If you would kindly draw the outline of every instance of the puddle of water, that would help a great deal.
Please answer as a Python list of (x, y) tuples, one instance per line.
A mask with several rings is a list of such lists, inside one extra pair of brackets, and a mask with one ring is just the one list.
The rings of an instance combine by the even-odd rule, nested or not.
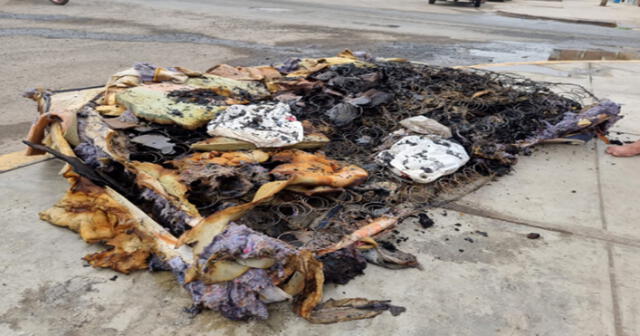
[(591, 49), (584, 49), (579, 46), (567, 46), (570, 48), (558, 48), (552, 45), (544, 43), (528, 43), (499, 41), (475, 45), (468, 49), (470, 55), (485, 58), (490, 62), (496, 63), (511, 62), (520, 62), (545, 60), (556, 61), (565, 60), (569, 61), (614, 60), (640, 60), (640, 53), (634, 50), (618, 51)]
[(492, 62), (493, 63), (516, 62), (541, 60), (546, 58), (554, 48), (550, 45), (545, 43), (531, 43), (504, 41), (498, 41), (475, 45), (468, 50), (470, 55), (487, 59), (486, 63)]
[(635, 60), (640, 59), (640, 55), (638, 53), (628, 52), (616, 52), (600, 50), (585, 50), (563, 49), (554, 49), (548, 59), (553, 61), (562, 60)]

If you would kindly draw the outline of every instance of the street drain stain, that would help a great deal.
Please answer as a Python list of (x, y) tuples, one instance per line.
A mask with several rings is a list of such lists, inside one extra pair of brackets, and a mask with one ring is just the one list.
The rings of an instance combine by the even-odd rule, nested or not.
[(381, 24), (371, 23), (359, 22), (355, 21), (352, 23), (356, 24), (365, 25), (374, 27), (393, 28), (399, 28), (400, 26), (401, 25), (389, 24)]
[(259, 11), (270, 12), (276, 12), (274, 13), (281, 12), (287, 12), (291, 11), (291, 9), (285, 8), (281, 8), (263, 7), (251, 7), (251, 9), (254, 9)]

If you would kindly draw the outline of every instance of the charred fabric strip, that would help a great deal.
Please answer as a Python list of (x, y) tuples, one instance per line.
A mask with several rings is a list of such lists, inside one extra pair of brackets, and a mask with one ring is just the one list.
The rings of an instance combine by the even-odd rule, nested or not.
[(152, 216), (158, 220), (166, 228), (174, 235), (179, 236), (189, 229), (190, 227), (187, 223), (193, 218), (191, 217), (173, 204), (164, 197), (151, 189), (143, 189), (141, 194), (139, 195), (140, 199), (148, 202)]
[(535, 136), (526, 140), (525, 144), (533, 144), (547, 140), (557, 138), (567, 134), (576, 133), (583, 129), (591, 129), (586, 133), (592, 137), (597, 133), (603, 134), (609, 128), (617, 121), (621, 119), (620, 112), (620, 105), (608, 100), (602, 100), (599, 104), (592, 107), (583, 113), (579, 113), (567, 112), (559, 122), (544, 129)]
[(405, 307), (391, 305), (388, 301), (374, 301), (361, 298), (354, 299), (349, 299), (335, 300), (331, 299), (317, 307), (313, 312), (309, 320), (314, 323), (324, 324), (328, 323), (332, 323), (336, 321), (345, 321), (356, 320), (366, 318), (372, 318), (388, 310), (394, 317), (406, 311)]
[[(92, 208), (100, 216), (74, 212), (92, 200), (89, 194), (71, 193), (43, 215), (43, 219), (78, 231), (86, 241), (107, 243), (112, 249), (86, 258), (95, 266), (128, 272), (139, 269), (171, 270), (193, 299), (195, 312), (203, 308), (215, 310), (232, 320), (267, 319), (269, 302), (291, 301), (295, 313), (313, 323), (329, 323), (374, 317), (387, 310), (394, 316), (405, 310), (386, 301), (357, 298), (323, 301), (324, 282), (344, 284), (364, 272), (368, 262), (390, 269), (421, 268), (416, 257), (380, 240), (406, 217), (416, 216), (424, 229), (434, 225), (424, 210), (452, 199), (449, 194), (463, 193), (483, 180), (508, 173), (517, 162), (518, 156), (530, 152), (530, 146), (548, 142), (579, 142), (603, 135), (619, 119), (620, 105), (609, 101), (600, 101), (581, 86), (537, 82), (520, 77), (492, 72), (437, 67), (397, 60), (385, 60), (346, 51), (336, 57), (288, 60), (276, 66), (237, 67), (222, 64), (202, 73), (178, 67), (164, 68), (142, 63), (114, 75), (96, 98), (87, 103), (85, 95), (57, 97), (46, 90), (35, 90), (28, 95), (39, 104), (40, 122), (32, 127), (29, 146), (68, 162), (77, 173), (99, 186), (109, 186), (128, 198), (114, 194), (110, 188)], [(48, 110), (66, 107), (63, 122), (50, 123)], [(113, 217), (114, 204), (127, 204), (127, 216)], [(48, 147), (62, 148), (63, 154)]]
[(373, 264), (391, 269), (414, 268), (422, 268), (414, 255), (399, 250), (394, 246), (390, 249), (384, 245), (365, 250), (362, 254), (367, 261)]

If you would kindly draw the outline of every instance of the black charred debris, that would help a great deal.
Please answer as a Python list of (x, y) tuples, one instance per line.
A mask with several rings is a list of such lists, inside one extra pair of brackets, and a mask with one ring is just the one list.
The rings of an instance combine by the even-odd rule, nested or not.
[[(419, 225), (426, 230), (435, 224), (424, 209), (439, 203), (440, 195), (486, 176), (500, 176), (510, 172), (520, 153), (529, 149), (521, 143), (541, 135), (553, 125), (561, 124), (569, 113), (579, 113), (584, 107), (582, 101), (594, 97), (581, 87), (571, 86), (563, 95), (555, 92), (564, 85), (536, 82), (520, 77), (483, 71), (446, 68), (403, 62), (378, 61), (366, 67), (347, 64), (329, 66), (309, 75), (304, 82), (291, 82), (284, 91), (255, 103), (285, 102), (298, 120), (306, 122), (329, 138), (330, 142), (320, 150), (328, 157), (365, 168), (369, 176), (362, 184), (311, 195), (292, 191), (279, 192), (270, 202), (255, 207), (235, 222), (299, 248), (318, 248), (334, 243), (359, 228), (358, 223), (382, 216), (417, 217)], [(463, 146), (471, 158), (462, 168), (429, 184), (414, 183), (392, 172), (373, 160), (373, 155), (394, 140), (388, 136), (401, 128), (399, 121), (413, 116), (425, 116), (451, 129), (452, 140)], [(186, 215), (160, 195), (136, 186), (134, 175), (118, 162), (103, 159), (104, 152), (88, 139), (75, 147), (75, 153), (83, 160), (66, 156), (33, 143), (27, 145), (45, 150), (72, 165), (76, 172), (97, 184), (110, 186), (123, 194), (176, 236), (181, 236), (188, 228)], [(187, 198), (204, 217), (228, 207), (249, 202), (260, 185), (276, 178), (267, 172), (282, 162), (267, 161), (262, 163), (225, 169), (215, 164), (207, 164), (202, 172), (181, 175), (188, 188)], [(193, 130), (133, 118), (138, 126), (115, 130), (129, 139), (152, 133), (167, 139), (159, 145), (129, 141), (127, 149), (129, 160), (154, 163), (171, 170), (177, 169), (171, 161), (193, 154), (192, 144), (210, 138), (204, 126)], [(384, 266), (417, 267), (417, 261), (388, 241), (381, 241), (378, 247), (363, 254), (356, 245), (320, 256), (326, 281), (342, 284), (363, 273), (368, 261)], [(176, 101), (197, 104), (224, 105), (225, 97), (206, 89), (172, 91), (167, 95)], [(153, 257), (148, 264), (151, 270), (169, 270), (164, 261)], [(299, 61), (289, 60), (278, 70), (283, 74), (298, 69)], [(540, 235), (531, 233), (526, 238), (537, 239)], [(406, 241), (407, 237), (399, 237), (395, 243)], [(487, 237), (485, 232), (475, 231), (480, 235)], [(173, 146), (167, 151), (166, 144)]]
[[(365, 205), (372, 202), (386, 204), (389, 209), (412, 202), (420, 207), (437, 201), (439, 192), (449, 190), (480, 176), (503, 175), (510, 171), (521, 149), (516, 144), (540, 133), (548, 127), (561, 121), (567, 112), (579, 112), (583, 107), (579, 101), (592, 96), (579, 86), (571, 87), (568, 94), (558, 95), (553, 89), (564, 85), (537, 82), (518, 77), (490, 72), (445, 68), (401, 62), (378, 62), (372, 67), (360, 67), (350, 64), (332, 66), (311, 75), (309, 79), (319, 85), (291, 85), (289, 92), (293, 98), (287, 102), (298, 119), (307, 121), (327, 133), (331, 140), (322, 150), (327, 156), (365, 167), (369, 172), (369, 178), (365, 184), (344, 192), (337, 197), (345, 199), (335, 203), (335, 197), (326, 197), (326, 201), (340, 206), (339, 213), (332, 216), (334, 221), (354, 221), (371, 216)], [(472, 158), (458, 171), (429, 185), (413, 184), (372, 163), (372, 150), (384, 145), (385, 136), (400, 128), (398, 121), (417, 115), (429, 117), (452, 129), (453, 140), (463, 145)], [(169, 161), (193, 153), (188, 146), (209, 137), (204, 128), (189, 131), (177, 126), (163, 125), (141, 121), (138, 127), (120, 130), (130, 138), (149, 133), (162, 134), (179, 150), (169, 153), (136, 143), (130, 143), (131, 159), (159, 164), (171, 168)], [(189, 194), (189, 200), (198, 206), (202, 215), (208, 215), (226, 206), (244, 201), (243, 197), (207, 197), (203, 200), (204, 186), (195, 182)], [(168, 94), (175, 99), (197, 103), (221, 100), (221, 96), (199, 89), (190, 92), (178, 91)], [(319, 216), (328, 210), (310, 208), (304, 195), (286, 194), (278, 197), (280, 202), (300, 202), (302, 208)], [(162, 218), (156, 213), (155, 217), (178, 235), (185, 228), (170, 218)], [(246, 187), (246, 179), (241, 176), (230, 176), (225, 179), (225, 185)], [(280, 217), (271, 224), (282, 227), (282, 233), (288, 229), (288, 220)], [(420, 213), (420, 224), (425, 228), (431, 226), (430, 218)], [(119, 167), (98, 167), (98, 170), (116, 171)], [(92, 159), (86, 153), (77, 153), (87, 161)], [(393, 187), (381, 186), (380, 182), (389, 182)], [(264, 167), (268, 168), (275, 163), (265, 163)], [(240, 194), (252, 194), (243, 190)], [(325, 222), (321, 226), (332, 226)]]

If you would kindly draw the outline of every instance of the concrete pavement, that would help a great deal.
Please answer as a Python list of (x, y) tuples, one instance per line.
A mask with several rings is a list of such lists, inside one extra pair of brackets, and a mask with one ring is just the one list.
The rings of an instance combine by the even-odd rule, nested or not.
[[(640, 7), (628, 5), (611, 1), (605, 7), (599, 6), (600, 1), (570, 0), (520, 0), (492, 1), (486, 2), (479, 8), (474, 8), (469, 1), (461, 1), (455, 3), (451, 1), (437, 1), (435, 5), (425, 6), (426, 0), (403, 0), (401, 5), (404, 10), (449, 14), (464, 12), (471, 12), (498, 13), (502, 15), (511, 15), (515, 17), (535, 19), (558, 20), (568, 22), (591, 24), (607, 26), (631, 28), (640, 28)], [(349, 1), (349, 5), (364, 8), (382, 8), (391, 10), (398, 9), (399, 5), (397, 2), (391, 2), (383, 0), (358, 0)], [(344, 3), (339, 0), (324, 0), (323, 3), (336, 5)]]
[(638, 30), (640, 27), (640, 7), (609, 1), (606, 7), (599, 6), (600, 1), (570, 0), (550, 1), (520, 0), (514, 0), (494, 4), (491, 9), (502, 15), (514, 17), (543, 20), (553, 20), (567, 22), (615, 27)]
[[(436, 226), (425, 230), (412, 223), (399, 227), (400, 235), (410, 237), (400, 247), (418, 256), (425, 270), (389, 270), (370, 265), (364, 274), (345, 286), (326, 286), (326, 298), (357, 297), (388, 299), (407, 308), (407, 312), (397, 317), (386, 314), (373, 319), (322, 326), (312, 325), (297, 317), (284, 304), (270, 307), (272, 315), (268, 321), (231, 322), (212, 312), (205, 312), (193, 318), (182, 310), (190, 304), (188, 296), (175, 282), (170, 274), (141, 272), (127, 276), (110, 271), (84, 267), (80, 258), (96, 249), (81, 241), (76, 234), (40, 221), (37, 213), (53, 204), (66, 190), (67, 184), (56, 174), (62, 164), (50, 160), (0, 174), (2, 223), (5, 239), (0, 246), (0, 266), (3, 276), (0, 286), (0, 335), (102, 335), (169, 334), (192, 335), (383, 335), (603, 335), (630, 336), (640, 334), (640, 230), (638, 226), (640, 190), (640, 157), (619, 159), (605, 156), (603, 144), (592, 142), (584, 146), (566, 145), (542, 145), (529, 157), (522, 158), (514, 173), (496, 180), (442, 209), (429, 210)], [(596, 95), (622, 103), (624, 116), (612, 134), (612, 138), (631, 140), (640, 138), (640, 102), (636, 93), (640, 62), (560, 62), (545, 64), (518, 64), (482, 66), (491, 70), (516, 72), (538, 80), (579, 83), (594, 91)], [(527, 233), (540, 233), (540, 239), (527, 239)]]

